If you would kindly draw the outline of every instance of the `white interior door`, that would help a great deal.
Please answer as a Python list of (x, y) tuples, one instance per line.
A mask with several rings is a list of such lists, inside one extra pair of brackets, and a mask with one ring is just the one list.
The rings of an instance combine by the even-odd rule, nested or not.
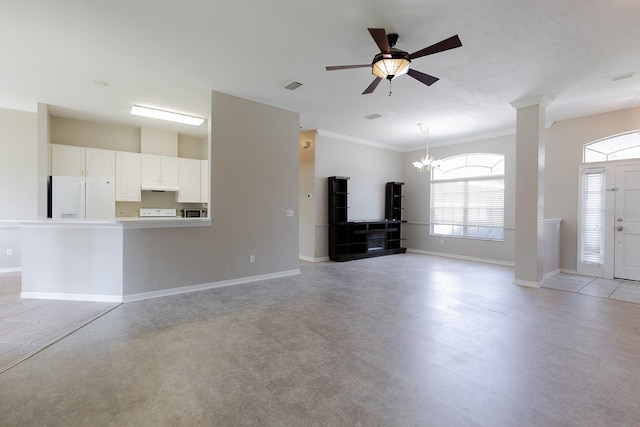
[(640, 166), (633, 165), (629, 166), (616, 166), (615, 214), (614, 226), (615, 230), (615, 277), (633, 280), (640, 280)]

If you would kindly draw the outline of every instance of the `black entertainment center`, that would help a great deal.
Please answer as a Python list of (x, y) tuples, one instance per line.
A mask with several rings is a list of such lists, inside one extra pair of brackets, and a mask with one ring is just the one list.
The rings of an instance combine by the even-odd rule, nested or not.
[(347, 217), (348, 205), (348, 195), (347, 184), (349, 177), (334, 176), (328, 178), (329, 237), (329, 258), (334, 261), (344, 261), (406, 252), (406, 248), (402, 247), (401, 224), (406, 222), (401, 219), (402, 207), (402, 182), (386, 182), (385, 197), (385, 219), (375, 220), (356, 220), (348, 221)]

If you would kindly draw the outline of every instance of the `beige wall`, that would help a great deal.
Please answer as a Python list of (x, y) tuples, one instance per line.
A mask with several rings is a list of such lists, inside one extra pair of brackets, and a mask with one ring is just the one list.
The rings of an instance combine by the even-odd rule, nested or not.
[(424, 150), (405, 153), (403, 162), (404, 172), (404, 195), (405, 219), (409, 222), (404, 228), (405, 246), (413, 250), (449, 254), (510, 264), (514, 262), (515, 184), (515, 135), (501, 137), (440, 147), (431, 148), (430, 153), (438, 159), (469, 153), (497, 153), (505, 155), (505, 238), (503, 242), (499, 242), (449, 237), (429, 236), (429, 209), (430, 205), (429, 172), (420, 172), (411, 164), (425, 155)]
[(208, 144), (206, 138), (201, 138), (182, 134), (178, 134), (178, 157), (204, 160), (208, 159)]
[[(62, 117), (51, 116), (49, 123), (49, 136), (48, 141), (53, 144), (67, 145), (138, 153), (142, 152), (141, 135), (143, 131), (159, 137), (158, 141), (163, 141), (172, 136), (176, 136), (175, 132), (151, 128), (142, 128), (133, 126), (110, 123), (93, 122)], [(189, 135), (177, 134), (177, 156), (196, 159), (208, 159), (208, 145), (206, 139)], [(151, 149), (150, 153), (175, 156), (176, 152), (155, 152)], [(174, 143), (171, 149), (175, 149)]]
[(575, 271), (577, 267), (577, 221), (578, 189), (578, 167), (582, 161), (582, 152), (584, 144), (609, 136), (638, 129), (640, 128), (640, 108), (635, 108), (555, 122), (546, 132), (545, 189), (545, 218), (562, 218), (561, 237), (561, 265), (564, 270)]
[[(124, 292), (127, 296), (185, 286), (202, 284), (298, 270), (298, 244), (299, 114), (219, 93), (213, 91), (210, 127), (212, 168), (211, 173), (211, 207), (212, 227), (124, 230)], [(285, 217), (287, 208), (295, 211), (295, 217)], [(255, 255), (255, 263), (249, 263), (249, 255)]]
[(0, 200), (1, 204), (0, 219), (33, 219), (37, 217), (37, 199), (38, 195), (37, 178), (37, 114), (0, 108)]
[[(38, 217), (37, 146), (37, 114), (0, 108), (0, 271), (19, 269), (21, 257), (20, 230), (16, 221), (24, 219), (34, 219)], [(7, 249), (11, 249), (14, 255), (7, 255)]]
[(68, 145), (122, 151), (126, 151), (140, 153), (140, 128), (131, 126), (108, 123), (91, 122), (61, 117), (51, 116), (49, 125), (50, 127), (50, 143), (55, 144)]
[(315, 155), (315, 219), (316, 223), (315, 244), (315, 258), (328, 258), (328, 176), (346, 176), (350, 177), (348, 184), (349, 195), (348, 200), (349, 208), (347, 217), (351, 220), (376, 219), (384, 218), (385, 184), (392, 181), (401, 182), (403, 177), (402, 162), (403, 157), (402, 153), (381, 148), (364, 145), (319, 135), (316, 136)]

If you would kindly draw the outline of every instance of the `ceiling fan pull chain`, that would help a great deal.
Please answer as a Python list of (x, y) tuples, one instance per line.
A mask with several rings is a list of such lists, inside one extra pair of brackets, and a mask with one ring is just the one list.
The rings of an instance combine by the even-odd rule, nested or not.
[(392, 80), (390, 78), (389, 80), (389, 95), (390, 97), (392, 93), (391, 88), (391, 84)]

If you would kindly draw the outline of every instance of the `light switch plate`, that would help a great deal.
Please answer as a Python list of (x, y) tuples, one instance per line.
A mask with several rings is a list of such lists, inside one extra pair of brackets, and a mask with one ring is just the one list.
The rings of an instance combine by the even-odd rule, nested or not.
[(294, 215), (294, 210), (285, 210), (285, 216), (288, 217), (293, 217)]

